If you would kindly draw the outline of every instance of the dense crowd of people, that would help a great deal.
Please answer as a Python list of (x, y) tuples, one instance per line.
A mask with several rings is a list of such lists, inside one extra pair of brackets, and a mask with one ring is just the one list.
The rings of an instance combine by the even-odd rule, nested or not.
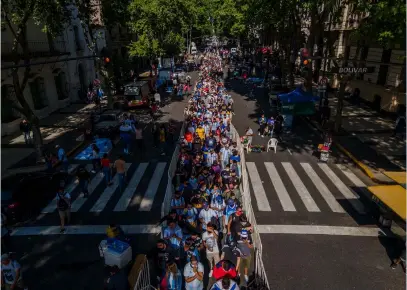
[(249, 282), (249, 270), (253, 245), (251, 236), (252, 228), (241, 206), (241, 195), (239, 188), (241, 173), (240, 156), (233, 138), (230, 125), (233, 114), (233, 100), (227, 92), (222, 79), (223, 71), (221, 58), (213, 54), (206, 54), (193, 95), (186, 110), (186, 132), (181, 141), (181, 147), (177, 163), (177, 169), (174, 179), (175, 193), (171, 201), (170, 213), (162, 219), (162, 238), (157, 243), (151, 254), (153, 259), (160, 289), (192, 289), (196, 290), (204, 289), (204, 284), (207, 289), (239, 289), (239, 284)]

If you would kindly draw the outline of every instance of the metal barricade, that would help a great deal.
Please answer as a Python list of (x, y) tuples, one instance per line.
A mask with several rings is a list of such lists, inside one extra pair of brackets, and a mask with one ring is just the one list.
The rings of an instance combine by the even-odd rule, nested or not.
[(256, 231), (257, 225), (252, 205), (251, 204), (251, 200), (249, 183), (247, 171), (245, 163), (245, 156), (243, 147), (241, 143), (240, 136), (235, 128), (231, 123), (231, 127), (230, 125), (233, 141), (237, 142), (237, 147), (240, 154), (241, 162), (240, 161), (241, 171), (241, 180), (240, 189), (242, 197), (242, 205), (245, 212), (249, 221), (252, 225), (254, 230), (252, 234), (253, 242), (255, 250), (253, 259), (255, 264), (254, 267), (255, 275), (255, 279), (251, 283), (253, 287), (248, 287), (255, 289), (270, 289), (262, 258), (262, 245), (261, 241), (260, 234)]
[(135, 278), (135, 283), (133, 289), (134, 290), (157, 290), (157, 288), (156, 288), (151, 285), (151, 281), (149, 263), (147, 258), (146, 255), (138, 255), (137, 257), (134, 265), (129, 276), (129, 281)]

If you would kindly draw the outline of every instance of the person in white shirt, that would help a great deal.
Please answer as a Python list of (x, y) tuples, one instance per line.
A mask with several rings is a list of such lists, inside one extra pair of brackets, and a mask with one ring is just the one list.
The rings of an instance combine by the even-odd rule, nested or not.
[(157, 102), (159, 104), (161, 104), (161, 97), (159, 93), (158, 92), (157, 90), (154, 95), (154, 99), (156, 103)]
[(246, 131), (245, 135), (251, 144), (253, 137), (253, 131), (249, 126), (246, 130)]
[(204, 202), (203, 204), (203, 208), (200, 212), (199, 214), (199, 218), (201, 222), (202, 228), (204, 230), (206, 230), (207, 226), (207, 224), (213, 221), (218, 219), (218, 217), (217, 212), (210, 208), (208, 202)]
[[(202, 238), (204, 245), (206, 249), (206, 256), (210, 266), (210, 269), (213, 269), (216, 264), (220, 261), (220, 253), (218, 245), (218, 231), (214, 229), (214, 225), (210, 222), (207, 226), (207, 231), (203, 233)], [(212, 275), (213, 271), (211, 270), (208, 277), (212, 277)]]
[(185, 289), (188, 290), (203, 290), (203, 282), (204, 268), (202, 264), (198, 262), (196, 257), (192, 256), (189, 263), (185, 266), (183, 274), (185, 279)]

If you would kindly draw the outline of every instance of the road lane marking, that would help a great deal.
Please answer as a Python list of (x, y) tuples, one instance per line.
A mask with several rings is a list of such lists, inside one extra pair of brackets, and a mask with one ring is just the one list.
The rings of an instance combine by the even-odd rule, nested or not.
[(337, 164), (337, 166), (341, 171), (355, 186), (360, 187), (367, 187), (352, 171), (343, 164)]
[[(11, 236), (39, 236), (56, 235), (60, 235), (60, 226), (35, 226), (33, 227), (22, 227), (16, 228), (12, 231)], [(70, 226), (66, 226), (64, 235), (106, 235), (106, 228), (110, 225), (74, 225)], [(161, 232), (161, 227), (153, 224), (142, 224), (138, 225), (121, 225), (121, 227), (126, 234), (156, 234)]]
[(140, 163), (136, 171), (133, 175), (129, 183), (120, 199), (116, 205), (114, 209), (115, 212), (127, 211), (126, 210), (145, 172), (147, 168), (149, 163)]
[[(89, 182), (88, 188), (89, 196), (94, 192), (97, 187), (101, 182), (104, 178), (104, 174), (100, 172), (99, 172), (95, 174), (94, 178), (92, 178), (90, 184)], [(76, 212), (80, 210), (80, 209), (83, 205), (88, 199), (83, 197), (78, 196), (71, 206), (71, 212)], [(92, 165), (87, 165), (87, 170), (89, 171), (91, 170), (90, 166)]]
[(264, 162), (265, 166), (273, 185), (280, 201), (284, 211), (296, 211), (295, 207), (283, 183), (275, 166), (272, 162)]
[[(110, 186), (106, 187), (99, 198), (91, 209), (90, 212), (101, 212), (106, 206), (111, 197), (112, 197), (119, 186), (119, 181), (118, 174), (116, 174), (113, 179), (113, 184)], [(125, 169), (127, 173), (127, 171), (131, 165), (131, 163), (125, 163)]]
[(291, 180), (295, 188), (302, 200), (305, 206), (309, 212), (320, 212), (320, 210), (302, 181), (301, 180), (297, 173), (289, 162), (282, 162), (282, 165), (287, 173), (287, 174)]
[(343, 183), (340, 179), (331, 169), (327, 164), (319, 164), (320, 167), (332, 182), (335, 186), (350, 203), (355, 210), (360, 214), (367, 214), (363, 205), (356, 195), (348, 188), (348, 186)]
[(345, 213), (345, 211), (337, 201), (336, 199), (317, 174), (313, 169), (310, 164), (306, 163), (300, 163), (304, 170), (307, 174), (319, 192), (333, 212), (340, 213)]
[(342, 236), (349, 236), (372, 237), (393, 237), (390, 231), (385, 231), (377, 227), (353, 227), (331, 226), (307, 225), (257, 225), (256, 229), (258, 233), (263, 234), (290, 234), (313, 235), (319, 235)]
[[(156, 167), (152, 178), (149, 183), (148, 187), (142, 200), (140, 204), (139, 212), (140, 211), (151, 211), (154, 199), (157, 193), (159, 185), (164, 173), (164, 171), (166, 167), (166, 163), (164, 162), (159, 162)], [(133, 201), (131, 205), (134, 205), (135, 200), (137, 199), (133, 199)]]
[[(55, 196), (51, 202), (41, 211), (41, 214), (45, 214), (52, 213), (57, 210), (56, 209), (57, 205), (56, 204), (56, 193), (55, 191)], [(65, 187), (65, 192), (70, 193), (74, 191), (79, 184), (78, 180), (75, 178), (74, 180)], [(70, 172), (72, 172), (80, 165), (78, 164), (74, 164), (70, 165)]]
[(246, 162), (246, 167), (249, 174), (254, 195), (257, 203), (258, 209), (260, 211), (271, 211), (271, 208), (269, 203), (261, 180), (258, 171), (254, 162)]

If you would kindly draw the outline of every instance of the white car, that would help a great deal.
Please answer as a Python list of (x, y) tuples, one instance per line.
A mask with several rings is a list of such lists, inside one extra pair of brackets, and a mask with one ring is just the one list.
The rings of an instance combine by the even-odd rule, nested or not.
[(196, 53), (197, 55), (197, 51), (198, 52), (196, 47), (192, 47), (191, 50), (191, 54), (195, 55)]
[(236, 54), (237, 52), (237, 48), (231, 48), (230, 52), (232, 53), (230, 54)]

